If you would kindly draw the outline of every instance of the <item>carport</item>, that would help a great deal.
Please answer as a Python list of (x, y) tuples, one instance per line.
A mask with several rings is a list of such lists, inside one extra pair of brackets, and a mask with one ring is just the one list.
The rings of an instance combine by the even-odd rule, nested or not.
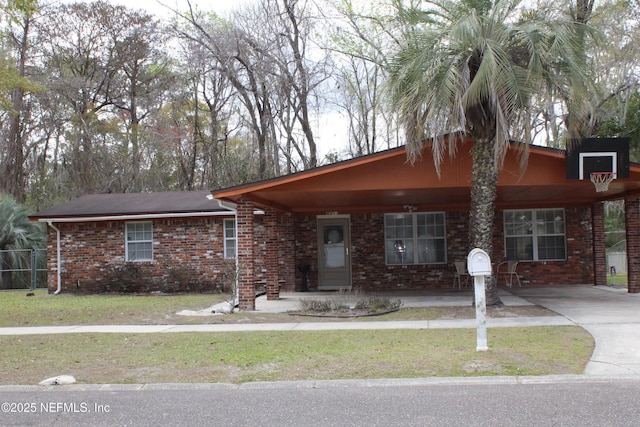
[[(443, 213), (447, 220), (447, 234), (455, 227), (464, 228), (464, 212), (468, 212), (471, 159), (469, 149), (471, 140), (460, 140), (455, 155), (446, 158), (441, 166), (441, 175), (437, 174), (428, 146), (420, 159), (413, 164), (408, 163), (404, 147), (394, 149), (282, 177), (216, 191), (211, 194), (217, 200), (236, 209), (237, 219), (238, 276), (240, 309), (255, 310), (255, 288), (257, 283), (264, 284), (269, 299), (278, 299), (280, 288), (291, 289), (301, 273), (295, 268), (300, 262), (315, 257), (321, 258), (321, 239), (316, 237), (324, 220), (346, 218), (351, 239), (344, 245), (345, 256), (351, 264), (348, 272), (353, 284), (366, 275), (369, 284), (376, 273), (390, 284), (397, 275), (421, 275), (434, 286), (446, 283), (453, 273), (452, 262), (468, 253), (467, 243), (457, 235), (454, 240), (448, 234), (446, 261), (425, 266), (421, 265), (398, 266), (383, 262), (350, 262), (360, 253), (384, 258), (375, 247), (363, 248), (368, 241), (365, 236), (382, 235), (378, 221), (391, 213), (410, 215), (417, 212)], [(560, 208), (566, 210), (566, 222), (575, 221), (575, 227), (565, 231), (567, 250), (566, 263), (536, 262), (536, 272), (552, 275), (583, 269), (593, 285), (605, 285), (607, 273), (604, 232), (604, 201), (624, 198), (627, 223), (628, 293), (640, 293), (640, 164), (630, 164), (628, 178), (614, 180), (606, 192), (596, 192), (593, 184), (587, 179), (567, 179), (565, 151), (535, 146), (529, 147), (527, 168), (521, 173), (522, 146), (514, 144), (507, 154), (499, 177), (496, 210)], [(504, 254), (503, 229), (499, 223), (495, 227), (496, 242), (494, 258)], [(579, 220), (573, 215), (583, 215)]]

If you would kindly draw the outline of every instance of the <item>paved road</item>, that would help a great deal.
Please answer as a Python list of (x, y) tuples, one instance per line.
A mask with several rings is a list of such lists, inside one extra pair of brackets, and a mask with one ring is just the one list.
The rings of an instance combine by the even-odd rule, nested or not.
[(255, 383), (238, 386), (219, 384), (136, 386), (84, 386), (48, 389), (27, 386), (21, 390), (0, 391), (3, 412), (0, 416), (0, 424), (4, 426), (167, 426), (171, 425), (190, 426), (215, 425), (236, 426), (462, 426), (637, 426), (640, 415), (637, 400), (640, 390), (640, 378), (608, 380), (582, 376), (546, 377), (402, 380), (269, 383)]

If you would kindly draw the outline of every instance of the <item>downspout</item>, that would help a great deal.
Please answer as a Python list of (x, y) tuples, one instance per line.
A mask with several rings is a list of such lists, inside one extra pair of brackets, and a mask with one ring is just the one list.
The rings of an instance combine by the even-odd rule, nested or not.
[(50, 227), (56, 231), (57, 249), (57, 288), (53, 295), (58, 295), (61, 291), (61, 284), (62, 286), (61, 279), (61, 233), (60, 229), (53, 225), (52, 221), (47, 221), (47, 223)]
[(220, 208), (231, 210), (234, 214), (234, 218), (236, 238), (235, 270), (234, 278), (235, 282), (234, 285), (233, 300), (232, 305), (230, 308), (231, 312), (235, 312), (235, 305), (239, 304), (239, 296), (238, 287), (239, 271), (238, 250), (238, 246), (237, 242), (238, 236), (237, 229), (238, 231), (238, 225), (237, 204), (230, 202), (226, 202), (222, 200), (216, 199), (211, 194), (207, 196), (208, 199), (217, 203)]

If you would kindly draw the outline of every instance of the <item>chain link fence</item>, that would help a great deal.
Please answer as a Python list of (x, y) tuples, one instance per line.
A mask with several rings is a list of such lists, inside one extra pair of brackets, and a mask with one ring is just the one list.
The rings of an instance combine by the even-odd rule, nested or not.
[(26, 289), (47, 288), (47, 253), (46, 249), (27, 249), (25, 250), (0, 250), (0, 289)]

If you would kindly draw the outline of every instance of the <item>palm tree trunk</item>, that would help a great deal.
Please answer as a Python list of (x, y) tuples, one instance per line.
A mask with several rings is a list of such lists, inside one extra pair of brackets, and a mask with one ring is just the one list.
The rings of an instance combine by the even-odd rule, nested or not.
[[(493, 234), (498, 175), (499, 173), (494, 156), (493, 140), (476, 139), (471, 150), (472, 160), (470, 205), (469, 218), (469, 239), (470, 249), (479, 248), (483, 250), (493, 259)], [(495, 276), (486, 281), (486, 305), (497, 305), (502, 304), (497, 292), (497, 286)]]

